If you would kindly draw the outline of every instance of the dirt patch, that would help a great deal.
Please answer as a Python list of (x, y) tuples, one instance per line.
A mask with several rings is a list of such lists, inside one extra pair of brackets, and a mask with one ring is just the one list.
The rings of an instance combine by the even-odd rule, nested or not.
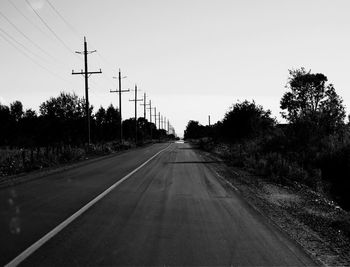
[[(326, 196), (312, 190), (304, 185), (298, 184), (291, 186), (285, 186), (273, 183), (267, 179), (253, 174), (245, 170), (236, 167), (221, 163), (209, 164), (227, 186), (237, 188), (240, 194), (250, 203), (294, 240), (301, 245), (308, 254), (316, 260), (321, 263), (328, 266), (350, 266), (350, 213), (342, 209), (334, 202), (328, 199)], [(204, 151), (198, 150), (201, 156), (211, 161), (220, 160), (220, 156)]]

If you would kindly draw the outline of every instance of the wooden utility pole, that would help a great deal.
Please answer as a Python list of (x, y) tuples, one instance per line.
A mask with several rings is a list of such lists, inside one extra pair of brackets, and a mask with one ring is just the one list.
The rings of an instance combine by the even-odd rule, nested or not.
[(150, 123), (152, 123), (152, 111), (151, 100), (149, 100), (149, 104), (147, 105), (150, 107), (146, 108), (150, 110)]
[(89, 105), (88, 88), (89, 90), (88, 83), (88, 79), (91, 74), (98, 74), (102, 73), (101, 68), (99, 71), (89, 72), (88, 69), (88, 60), (87, 55), (91, 53), (96, 52), (96, 50), (92, 51), (88, 51), (87, 48), (86, 36), (85, 38), (84, 36), (84, 51), (82, 52), (75, 51), (79, 54), (84, 54), (84, 65), (85, 69), (84, 71), (82, 70), (79, 72), (74, 72), (74, 70), (72, 71), (72, 75), (74, 75), (79, 74), (84, 75), (85, 81), (85, 99), (86, 103), (85, 107), (87, 119), (88, 137), (88, 143), (90, 147), (91, 141), (90, 122), (90, 110)]
[[(156, 107), (154, 107), (154, 116), (153, 114), (154, 118), (154, 122), (156, 123), (154, 123), (157, 129), (157, 118), (158, 116), (156, 111)], [(159, 127), (158, 128), (159, 130)]]
[(158, 125), (159, 131), (161, 128), (161, 124), (160, 126), (161, 120), (161, 116), (159, 111), (158, 114)]
[[(120, 139), (120, 142), (123, 143), (123, 138), (122, 121), (122, 93), (124, 92), (128, 92), (131, 90), (122, 90), (121, 85), (121, 81), (123, 78), (127, 78), (125, 77), (127, 76), (121, 77), (121, 71), (119, 68), (119, 72), (118, 79), (119, 89), (114, 91), (112, 90), (109, 91), (112, 93), (119, 93), (119, 104), (120, 122), (120, 131), (119, 135)], [(112, 78), (116, 78), (118, 77), (114, 77)]]
[(143, 99), (144, 103), (140, 105), (143, 106), (144, 106), (144, 118), (146, 121), (146, 110), (148, 105), (149, 105), (151, 104), (147, 104), (146, 101), (146, 93), (144, 93), (144, 98)]
[(137, 145), (137, 130), (138, 126), (137, 117), (137, 102), (139, 101), (143, 101), (143, 99), (137, 99), (137, 85), (135, 85), (135, 89), (134, 90), (135, 94), (135, 98), (131, 100), (128, 100), (134, 102), (135, 104), (135, 145)]
[(208, 120), (209, 126), (211, 126), (210, 117), (210, 115), (208, 115)]
[(151, 140), (153, 140), (152, 133), (153, 129), (152, 131), (152, 110), (151, 101), (150, 99), (148, 104), (146, 105), (150, 106), (146, 108), (149, 109), (149, 113), (150, 119), (149, 123), (150, 127), (150, 136)]

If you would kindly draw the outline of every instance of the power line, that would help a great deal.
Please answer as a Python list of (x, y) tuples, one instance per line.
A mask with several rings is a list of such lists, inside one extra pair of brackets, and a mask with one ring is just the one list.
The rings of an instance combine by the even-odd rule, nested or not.
[(70, 53), (73, 53), (71, 49), (68, 46), (56, 33), (46, 22), (33, 7), (28, 0), (25, 0), (28, 5), (31, 9), (36, 15), (45, 26), (55, 37)]
[(73, 32), (77, 35), (77, 36), (80, 40), (80, 35), (78, 31), (76, 30), (74, 26), (73, 26), (65, 19), (54, 5), (48, 0), (46, 0), (46, 1), (54, 11), (61, 19), (72, 31)]
[[(58, 75), (57, 73), (53, 72), (49, 69), (45, 67), (38, 62), (27, 54), (22, 50), (18, 47), (5, 36), (0, 32), (0, 36), (8, 43), (19, 52), (35, 64), (52, 75), (60, 79), (68, 84), (69, 84), (69, 81)], [(19, 45), (22, 45), (15, 40), (15, 39), (11, 39)], [(4, 32), (1, 28), (0, 31)], [(9, 36), (7, 37), (11, 37), (11, 38), (13, 37)]]
[[(41, 47), (36, 43), (27, 35), (16, 26), (9, 18), (0, 11), (0, 15), (13, 27), (15, 28), (17, 32), (18, 32), (26, 39), (31, 43), (38, 49), (48, 56), (55, 60), (57, 60), (54, 57)], [(41, 58), (44, 60), (46, 59)]]
[(31, 51), (24, 45), (17, 40), (4, 30), (5, 29), (0, 28), (0, 31), (4, 34), (10, 39), (18, 45), (20, 46), (28, 53), (34, 56), (35, 57), (43, 59), (41, 56), (36, 53)]
[[(59, 18), (61, 19), (72, 32), (76, 37), (80, 39), (81, 34), (79, 32), (62, 14), (52, 3), (50, 0), (46, 0), (46, 1)], [(101, 63), (106, 66), (107, 64), (109, 68), (112, 69), (114, 68), (108, 61), (105, 57), (104, 58), (100, 52), (97, 52), (98, 57), (102, 60)], [(113, 80), (108, 77), (107, 79), (107, 77), (103, 75), (102, 78), (109, 82), (113, 87), (114, 85), (114, 84)], [(97, 84), (93, 81), (91, 82), (95, 85)], [(90, 41), (89, 43), (93, 45), (93, 42)], [(102, 63), (104, 62), (105, 64)]]
[(47, 33), (45, 32), (39, 27), (30, 19), (10, 0), (7, 1), (17, 10), (17, 12), (24, 18), (33, 26), (43, 34), (47, 37), (49, 37)]

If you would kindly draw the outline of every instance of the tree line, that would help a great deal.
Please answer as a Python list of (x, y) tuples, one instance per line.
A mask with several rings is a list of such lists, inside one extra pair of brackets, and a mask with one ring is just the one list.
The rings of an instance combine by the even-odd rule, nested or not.
[[(174, 139), (174, 135), (168, 135), (164, 129), (157, 129), (155, 124), (143, 118), (138, 118), (136, 125), (135, 118), (124, 120), (120, 126), (120, 111), (111, 104), (106, 109), (102, 106), (94, 113), (90, 105), (91, 145), (88, 145), (87, 122), (85, 100), (72, 93), (61, 92), (59, 96), (51, 98), (40, 105), (38, 113), (32, 109), (24, 110), (21, 101), (15, 101), (8, 106), (0, 103), (0, 177), (52, 166), (59, 164), (88, 158), (93, 155), (105, 154), (129, 148), (133, 145), (141, 145), (155, 140)], [(124, 142), (120, 143), (120, 130), (121, 126), (123, 130), (123, 138)], [(137, 144), (135, 144), (135, 137), (137, 131)]]
[[(86, 133), (87, 132), (86, 119), (85, 100), (74, 94), (62, 92), (58, 97), (53, 97), (41, 104), (39, 108), (39, 114), (35, 111), (31, 109), (24, 110), (21, 101), (15, 101), (8, 106), (0, 104), (0, 122), (1, 126), (0, 137), (0, 146), (17, 147), (27, 148), (34, 147), (42, 147), (58, 145), (83, 146), (87, 142)], [(92, 139), (94, 143), (98, 143), (119, 140), (120, 136), (120, 127), (123, 127), (123, 136), (125, 140), (133, 141), (135, 134), (135, 118), (124, 120), (120, 126), (120, 113), (118, 109), (111, 104), (106, 109), (102, 106), (93, 114), (93, 106), (90, 106)], [(138, 118), (137, 123), (138, 140), (141, 142), (151, 139), (151, 135), (155, 140), (166, 136), (166, 131), (162, 129), (157, 129), (154, 123), (150, 123), (147, 119), (142, 118)]]
[(292, 184), (301, 183), (312, 187), (316, 190), (328, 193), (344, 207), (350, 209), (350, 178), (350, 124), (345, 122), (346, 114), (342, 99), (336, 92), (333, 84), (329, 83), (327, 77), (321, 73), (313, 73), (302, 68), (289, 71), (289, 78), (286, 86), (287, 90), (280, 99), (281, 116), (288, 122), (282, 124), (272, 117), (270, 111), (252, 101), (236, 102), (225, 115), (223, 119), (212, 126), (204, 126), (195, 121), (189, 121), (184, 134), (185, 139), (201, 139), (201, 145), (205, 148), (219, 152), (221, 146), (225, 144), (225, 154), (233, 164), (249, 168), (264, 176), (284, 184)]

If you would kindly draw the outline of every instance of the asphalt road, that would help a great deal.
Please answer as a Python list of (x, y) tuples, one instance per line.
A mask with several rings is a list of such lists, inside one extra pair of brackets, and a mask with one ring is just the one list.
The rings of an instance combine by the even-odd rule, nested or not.
[[(132, 175), (23, 261), (23, 265), (33, 266), (110, 265), (146, 265), (150, 266), (159, 265), (234, 265), (285, 266), (316, 265), (313, 261), (292, 241), (247, 204), (236, 191), (223, 186), (210, 167), (210, 163), (203, 160), (189, 144), (175, 143), (169, 147)], [(0, 191), (1, 215), (0, 264), (8, 262), (33, 243), (104, 190), (133, 170), (153, 155), (168, 145), (163, 144), (128, 152), (118, 156), (93, 163), (69, 171)]]

